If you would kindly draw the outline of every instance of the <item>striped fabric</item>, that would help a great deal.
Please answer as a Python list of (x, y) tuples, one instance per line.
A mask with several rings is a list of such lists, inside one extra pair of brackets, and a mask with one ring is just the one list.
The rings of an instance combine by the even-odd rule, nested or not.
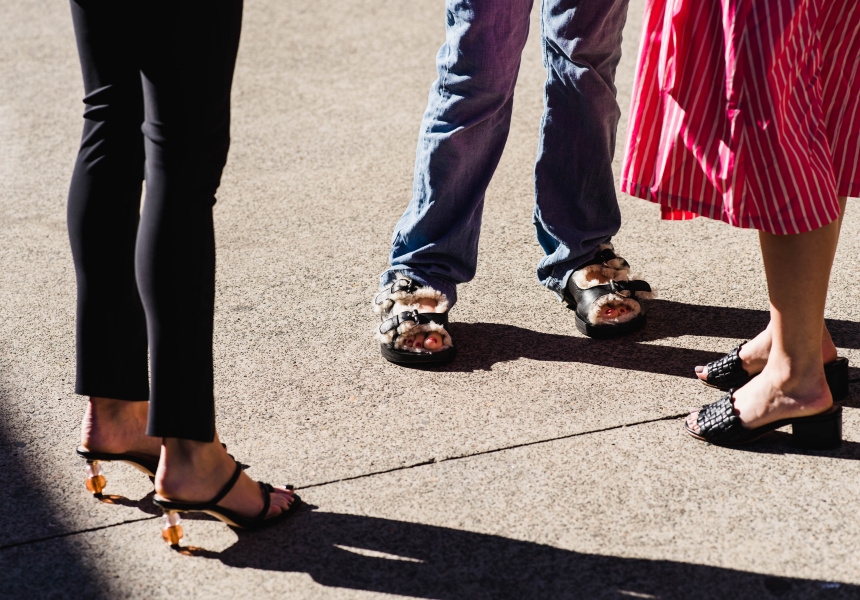
[(838, 196), (860, 196), (860, 2), (853, 0), (648, 0), (638, 63), (621, 184), (624, 192), (659, 203), (663, 219), (685, 219), (700, 215), (776, 234), (802, 233), (824, 226), (839, 216)]

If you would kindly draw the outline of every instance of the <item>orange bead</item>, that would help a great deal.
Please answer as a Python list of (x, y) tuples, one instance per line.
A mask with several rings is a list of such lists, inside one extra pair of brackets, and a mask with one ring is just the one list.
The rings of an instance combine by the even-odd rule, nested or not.
[(97, 475), (86, 479), (86, 488), (93, 494), (101, 494), (106, 484), (105, 476), (101, 475)]
[(182, 541), (183, 535), (182, 526), (177, 525), (167, 527), (162, 530), (162, 536), (165, 542), (172, 546), (177, 545)]

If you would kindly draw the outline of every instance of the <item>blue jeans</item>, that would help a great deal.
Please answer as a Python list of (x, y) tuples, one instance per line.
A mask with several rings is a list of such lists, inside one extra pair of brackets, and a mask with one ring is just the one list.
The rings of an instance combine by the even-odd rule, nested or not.
[[(496, 168), (508, 136), (515, 84), (528, 31), (533, 0), (446, 0), (446, 40), (437, 56), (438, 78), (432, 86), (418, 141), (412, 200), (395, 228), (390, 255), (390, 268), (381, 274), (380, 283), (384, 287), (401, 273), (445, 293), (452, 304), (456, 301), (456, 285), (474, 278), (485, 191)], [(535, 169), (535, 203), (533, 219), (538, 240), (546, 254), (537, 267), (539, 282), (560, 295), (572, 271), (592, 258), (601, 243), (609, 242), (621, 225), (611, 165), (620, 110), (616, 101), (615, 74), (621, 54), (622, 31), (626, 17), (628, 0), (543, 0), (541, 8), (541, 36), (547, 76), (544, 94), (545, 104)]]

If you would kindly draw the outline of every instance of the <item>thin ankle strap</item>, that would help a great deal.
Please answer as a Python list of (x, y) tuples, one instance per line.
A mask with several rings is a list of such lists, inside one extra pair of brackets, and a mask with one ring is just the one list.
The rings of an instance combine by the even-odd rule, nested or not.
[(238, 480), (242, 472), (242, 467), (236, 461), (235, 465), (235, 469), (232, 476), (217, 495), (209, 501), (209, 504), (215, 505), (227, 495), (232, 489)]

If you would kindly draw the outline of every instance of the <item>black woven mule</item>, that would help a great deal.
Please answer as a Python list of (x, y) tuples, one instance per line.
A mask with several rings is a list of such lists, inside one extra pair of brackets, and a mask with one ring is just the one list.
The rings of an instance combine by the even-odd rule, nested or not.
[(836, 449), (842, 444), (842, 406), (834, 405), (825, 412), (809, 416), (784, 419), (767, 424), (754, 429), (744, 428), (739, 417), (735, 414), (732, 389), (718, 401), (702, 407), (699, 412), (696, 421), (699, 431), (695, 431), (685, 422), (685, 431), (693, 437), (720, 446), (738, 446), (750, 443), (775, 430), (788, 425), (792, 425), (792, 443), (797, 447), (805, 449)]
[[(745, 342), (743, 342), (726, 355), (705, 365), (707, 375), (705, 379), (700, 379), (704, 385), (725, 391), (733, 388), (737, 390), (758, 374), (748, 374), (743, 368), (739, 353)], [(848, 396), (849, 388), (848, 368), (849, 364), (848, 359), (843, 357), (837, 357), (836, 359), (824, 365), (825, 376), (834, 401), (839, 401)]]

